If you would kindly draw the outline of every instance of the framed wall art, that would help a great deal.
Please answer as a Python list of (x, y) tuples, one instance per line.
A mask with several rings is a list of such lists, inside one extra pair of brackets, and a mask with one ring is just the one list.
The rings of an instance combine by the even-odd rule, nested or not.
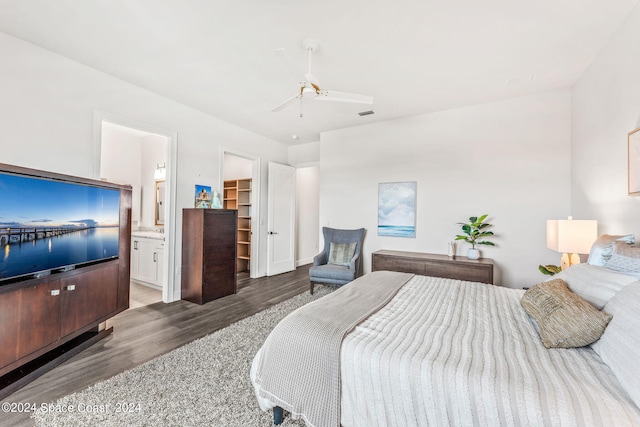
[(640, 127), (628, 133), (628, 196), (640, 196)]
[(212, 194), (210, 186), (196, 185), (195, 188), (195, 208), (212, 208), (211, 198)]
[(415, 238), (416, 218), (416, 196), (417, 182), (395, 182), (391, 183), (379, 183), (378, 206), (378, 235), (383, 236), (404, 237)]

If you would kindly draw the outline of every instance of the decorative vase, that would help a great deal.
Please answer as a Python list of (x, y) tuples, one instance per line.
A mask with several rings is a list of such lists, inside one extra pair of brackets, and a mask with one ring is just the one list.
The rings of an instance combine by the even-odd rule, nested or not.
[(474, 260), (479, 259), (480, 255), (480, 251), (477, 249), (473, 248), (469, 248), (467, 253), (467, 257), (470, 259)]

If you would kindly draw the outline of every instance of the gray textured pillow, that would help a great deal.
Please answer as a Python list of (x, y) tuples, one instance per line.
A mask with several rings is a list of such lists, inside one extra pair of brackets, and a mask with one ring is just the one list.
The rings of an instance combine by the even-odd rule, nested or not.
[(588, 260), (588, 264), (602, 266), (604, 266), (611, 256), (613, 252), (612, 244), (617, 241), (619, 241), (631, 244), (635, 243), (635, 235), (632, 234), (628, 235), (611, 235), (603, 234), (594, 242), (591, 248)]
[(358, 242), (344, 243), (335, 243), (331, 242), (330, 245), (330, 250), (328, 263), (338, 265), (349, 265), (351, 259), (354, 255), (357, 243)]
[(631, 275), (640, 279), (640, 247), (633, 246), (620, 242), (613, 242), (613, 253), (611, 257), (605, 265), (605, 268), (625, 274)]
[(554, 279), (535, 286), (526, 291), (520, 302), (527, 314), (533, 318), (539, 327), (539, 332), (543, 345), (547, 348), (568, 348), (585, 346), (599, 339), (612, 317), (611, 315), (597, 310), (589, 303), (579, 296), (571, 292), (564, 281), (560, 279)]

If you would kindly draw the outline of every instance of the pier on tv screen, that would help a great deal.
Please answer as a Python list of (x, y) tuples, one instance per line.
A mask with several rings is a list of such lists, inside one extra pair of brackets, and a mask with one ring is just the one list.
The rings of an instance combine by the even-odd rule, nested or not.
[(52, 270), (73, 268), (79, 265), (116, 258), (118, 254), (120, 191), (115, 189), (8, 173), (0, 173), (0, 282), (17, 277), (51, 272)]

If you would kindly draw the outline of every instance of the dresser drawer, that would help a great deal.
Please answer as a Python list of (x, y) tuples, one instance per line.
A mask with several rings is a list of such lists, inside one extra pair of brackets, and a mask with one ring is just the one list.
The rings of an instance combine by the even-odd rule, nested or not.
[(493, 284), (493, 260), (486, 258), (482, 258), (478, 260), (471, 260), (464, 256), (450, 257), (439, 254), (434, 254), (410, 252), (381, 250), (372, 253), (372, 271), (386, 270), (412, 273), (422, 275)]

